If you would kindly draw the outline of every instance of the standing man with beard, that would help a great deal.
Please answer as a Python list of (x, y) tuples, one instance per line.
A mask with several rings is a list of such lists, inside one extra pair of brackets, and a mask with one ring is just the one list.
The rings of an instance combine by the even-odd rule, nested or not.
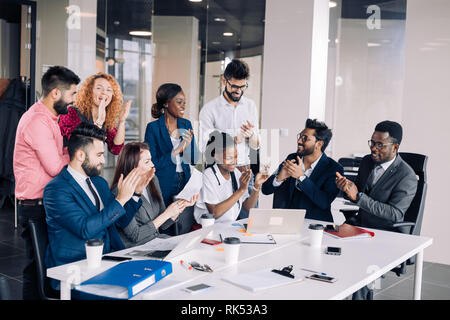
[[(70, 157), (70, 163), (44, 188), (44, 203), (47, 219), (49, 242), (46, 255), (46, 268), (57, 266), (86, 258), (85, 243), (88, 239), (102, 239), (104, 244), (103, 253), (107, 253), (125, 248), (121, 240), (115, 224), (126, 227), (142, 204), (140, 197), (136, 190), (141, 190), (148, 182), (151, 175), (139, 168), (133, 169), (124, 179), (122, 174), (118, 183), (118, 192), (116, 197), (111, 193), (107, 181), (99, 176), (104, 162), (104, 141), (106, 137), (105, 131), (93, 124), (87, 123), (82, 123), (74, 129), (68, 143), (68, 149)], [(52, 282), (53, 289), (58, 289), (57, 284)]]
[[(222, 83), (224, 90), (221, 95), (204, 105), (200, 112), (199, 117), (201, 134), (200, 136), (201, 140), (200, 145), (202, 147), (201, 151), (205, 151), (210, 133), (216, 130), (230, 134), (235, 140), (238, 153), (237, 168), (242, 174), (250, 170), (250, 164), (256, 164), (256, 159), (250, 159), (250, 149), (258, 150), (260, 144), (259, 129), (259, 120), (257, 108), (254, 101), (244, 96), (244, 93), (248, 86), (249, 68), (245, 62), (234, 58), (226, 67), (222, 79)], [(250, 195), (253, 188), (254, 180), (253, 176), (250, 181), (248, 190)], [(239, 217), (244, 219), (249, 213), (243, 212), (244, 216)]]
[(279, 167), (276, 173), (271, 176), (262, 186), (262, 193), (266, 195), (274, 193), (273, 204), (273, 208), (296, 209), (306, 209), (306, 218), (332, 222), (333, 220), (330, 209), (331, 204), (339, 192), (335, 182), (335, 178), (336, 172), (343, 173), (343, 167), (327, 156), (324, 151), (331, 139), (332, 133), (325, 123), (310, 119), (307, 119), (305, 129), (298, 134), (297, 139), (298, 148), (297, 152), (289, 155), (286, 159)]
[(43, 76), (41, 81), (43, 97), (26, 111), (21, 118), (17, 127), (13, 161), (15, 181), (15, 195), (18, 200), (18, 213), (22, 230), (21, 236), (25, 241), (26, 256), (27, 260), (23, 272), (23, 300), (38, 299), (37, 267), (28, 223), (32, 220), (45, 222), (45, 213), (43, 203), (43, 191), (46, 184), (57, 175), (70, 160), (66, 150), (63, 150), (63, 141), (57, 121), (59, 115), (67, 113), (67, 108), (75, 102), (76, 87), (80, 81), (79, 77), (69, 69), (58, 66), (50, 68)]

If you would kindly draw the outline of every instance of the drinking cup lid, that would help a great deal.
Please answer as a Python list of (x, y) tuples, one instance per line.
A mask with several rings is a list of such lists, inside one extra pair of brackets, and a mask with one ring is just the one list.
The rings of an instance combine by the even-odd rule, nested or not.
[(86, 245), (91, 246), (99, 246), (104, 244), (102, 239), (90, 239), (86, 241)]
[(310, 224), (309, 227), (309, 229), (316, 230), (323, 230), (324, 228), (324, 226), (320, 224)]
[(223, 240), (223, 243), (228, 244), (240, 244), (240, 239), (235, 237), (228, 237)]

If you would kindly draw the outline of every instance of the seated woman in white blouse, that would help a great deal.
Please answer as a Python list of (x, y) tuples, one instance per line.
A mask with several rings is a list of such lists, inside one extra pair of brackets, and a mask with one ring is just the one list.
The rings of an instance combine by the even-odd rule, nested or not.
[(261, 185), (268, 179), (268, 174), (264, 175), (259, 172), (255, 179), (255, 184), (249, 196), (248, 187), (251, 176), (251, 170), (249, 169), (241, 173), (236, 167), (238, 156), (235, 140), (228, 134), (214, 130), (210, 135), (205, 152), (207, 167), (203, 173), (203, 185), (200, 198), (195, 207), (194, 214), (195, 219), (199, 224), (201, 215), (208, 212), (214, 215), (216, 222), (227, 222), (236, 220), (242, 207), (248, 211), (255, 206), (258, 198)]

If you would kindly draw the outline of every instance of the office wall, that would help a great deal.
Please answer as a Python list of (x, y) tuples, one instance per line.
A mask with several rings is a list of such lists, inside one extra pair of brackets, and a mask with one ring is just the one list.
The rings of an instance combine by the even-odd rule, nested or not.
[[(335, 42), (336, 50), (336, 60), (334, 79), (329, 80), (327, 114), (332, 113), (330, 125), (335, 133), (331, 142), (332, 155), (334, 159), (351, 156), (355, 153), (367, 154), (369, 150), (366, 142), (371, 136), (376, 123), (388, 119), (400, 122), (402, 113), (404, 50), (405, 20), (382, 20), (380, 30), (369, 30), (366, 25), (366, 20), (358, 19), (338, 19), (339, 29), (337, 38), (329, 40)], [(409, 138), (405, 136), (405, 141)]]
[(67, 28), (68, 39), (67, 46), (67, 67), (77, 73), (80, 79), (85, 79), (96, 72), (96, 46), (97, 12), (97, 1), (85, 0), (69, 0), (69, 6), (77, 6), (80, 10), (79, 25), (72, 28)]
[(450, 131), (449, 127), (450, 111), (449, 105), (450, 97), (449, 83), (450, 67), (450, 2), (446, 0), (432, 0), (428, 1), (414, 0), (408, 0), (407, 9), (405, 51), (405, 72), (402, 111), (402, 123), (408, 137), (401, 149), (425, 154), (429, 156), (428, 171), (428, 180), (429, 186), (424, 215), (422, 230), (422, 235), (429, 236), (434, 239), (433, 245), (425, 250), (424, 260), (440, 263), (450, 264), (450, 251), (448, 247), (450, 243), (450, 208), (448, 200), (448, 195), (450, 176), (449, 164), (450, 154)]
[(47, 66), (58, 65), (67, 66), (67, 42), (68, 40), (67, 35), (66, 22), (67, 16), (65, 8), (68, 4), (68, 0), (37, 0), (36, 43), (36, 91), (41, 92), (41, 87), (40, 80), (47, 67)]
[(153, 38), (154, 48), (152, 104), (156, 102), (155, 97), (158, 87), (163, 84), (169, 82), (179, 84), (183, 89), (187, 103), (185, 117), (193, 121), (198, 119), (200, 68), (199, 64), (198, 35), (199, 30), (198, 21), (195, 17), (167, 16), (153, 16), (152, 25)]
[(331, 149), (333, 158), (337, 159), (357, 153), (368, 154), (367, 142), (377, 122), (387, 119), (401, 122), (404, 129), (404, 136), (400, 151), (422, 153), (429, 156), (428, 171), (428, 190), (422, 229), (422, 235), (434, 238), (434, 244), (425, 251), (425, 260), (439, 263), (450, 264), (450, 253), (448, 249), (450, 238), (447, 227), (450, 223), (450, 210), (446, 201), (450, 173), (447, 169), (450, 156), (450, 132), (448, 128), (450, 92), (448, 88), (448, 79), (450, 72), (450, 2), (443, 0), (434, 0), (426, 3), (420, 0), (408, 0), (406, 20), (382, 20), (380, 30), (370, 30), (365, 27), (366, 20), (356, 20), (340, 19), (336, 48), (336, 79), (329, 80), (329, 87), (334, 85), (335, 94), (328, 88), (327, 116), (334, 131)]
[[(272, 170), (276, 169), (280, 161), (296, 150), (296, 134), (303, 128), (310, 111), (310, 105), (314, 105), (314, 110), (320, 110), (325, 108), (325, 92), (326, 68), (319, 67), (327, 64), (327, 53), (314, 55), (316, 50), (326, 50), (328, 46), (318, 45), (312, 43), (327, 44), (328, 38), (328, 18), (329, 12), (328, 1), (317, 0), (313, 1), (279, 0), (266, 2), (265, 32), (264, 47), (261, 119), (261, 127), (268, 130), (266, 136), (268, 140), (267, 150), (260, 151), (271, 156)], [(260, 207), (265, 208), (272, 206), (272, 196), (260, 196)], [(278, 134), (282, 128), (283, 135)]]

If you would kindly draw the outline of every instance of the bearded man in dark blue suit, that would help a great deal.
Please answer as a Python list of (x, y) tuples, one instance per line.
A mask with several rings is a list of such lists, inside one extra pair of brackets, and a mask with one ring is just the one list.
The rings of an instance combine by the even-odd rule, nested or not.
[(289, 155), (274, 174), (262, 185), (262, 193), (267, 195), (274, 193), (273, 204), (273, 208), (296, 209), (306, 209), (306, 218), (325, 221), (334, 221), (330, 210), (331, 204), (336, 197), (339, 191), (335, 182), (336, 172), (344, 173), (342, 166), (332, 159), (328, 157), (324, 152), (332, 137), (332, 133), (325, 123), (310, 119), (307, 119), (305, 129), (298, 134), (297, 139), (297, 152)]
[[(44, 188), (44, 204), (46, 211), (46, 215), (49, 243), (46, 254), (46, 264), (48, 268), (72, 262), (86, 258), (85, 244), (86, 240), (95, 238), (102, 239), (104, 244), (103, 254), (125, 248), (116, 229), (116, 224), (126, 226), (143, 203), (138, 196), (140, 190), (147, 179), (147, 173), (135, 169), (124, 179), (119, 179), (118, 195), (114, 196), (110, 191), (107, 181), (99, 175), (104, 162), (104, 146), (105, 132), (94, 125), (82, 122), (73, 132), (68, 145), (70, 163)], [(132, 197), (135, 201), (129, 201)]]

